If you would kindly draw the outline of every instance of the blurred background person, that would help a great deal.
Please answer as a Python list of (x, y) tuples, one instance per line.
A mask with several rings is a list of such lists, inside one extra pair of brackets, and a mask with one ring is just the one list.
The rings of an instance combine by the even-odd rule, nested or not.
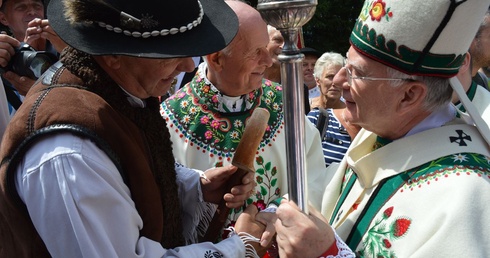
[(312, 109), (320, 107), (325, 109), (330, 108), (341, 108), (345, 107), (345, 103), (341, 101), (342, 91), (341, 85), (336, 85), (332, 82), (335, 75), (344, 65), (345, 59), (341, 54), (332, 52), (328, 52), (321, 55), (319, 59), (315, 63), (313, 75), (315, 79), (316, 87), (319, 89), (320, 95), (316, 97), (310, 98), (310, 105)]
[[(267, 27), (269, 38), (269, 42), (267, 46), (268, 51), (272, 60), (272, 65), (265, 70), (264, 77), (265, 78), (274, 82), (281, 83), (281, 77), (280, 62), (278, 59), (278, 55), (281, 54), (284, 44), (284, 39), (280, 31), (271, 25), (267, 25)], [(309, 99), (308, 94), (308, 87), (304, 85), (304, 103), (305, 115), (310, 111), (310, 105), (308, 99)]]
[[(458, 72), (457, 77), (466, 93), (466, 94), (486, 123), (490, 125), (490, 92), (483, 87), (479, 87), (476, 81), (472, 80), (471, 71), (471, 54), (467, 52), (464, 60)], [(452, 102), (461, 112), (466, 112), (466, 108), (462, 104), (459, 98), (455, 92), (453, 92), (452, 97)]]
[(359, 127), (351, 124), (345, 121), (343, 114), (345, 107), (345, 103), (341, 101), (342, 85), (336, 85), (333, 81), (334, 77), (345, 64), (345, 59), (341, 54), (333, 52), (326, 52), (316, 62), (314, 70), (314, 74), (318, 88), (320, 89), (321, 95), (315, 98), (311, 99), (311, 104), (312, 110), (308, 113), (308, 117), (311, 122), (315, 124), (321, 136), (325, 165), (328, 166), (333, 162), (340, 162), (350, 145), (351, 141), (359, 131)]
[(35, 79), (25, 75), (18, 74), (6, 68), (23, 41), (28, 44), (36, 51), (45, 51), (51, 54), (55, 58), (57, 58), (58, 52), (62, 50), (66, 45), (56, 34), (51, 28), (47, 19), (45, 19), (45, 8), (43, 0), (4, 0), (0, 10), (0, 23), (8, 29), (8, 34), (0, 34), (0, 66), (5, 70), (1, 75), (2, 81), (4, 85), (9, 107), (9, 113), (11, 117), (21, 104), (23, 99), (27, 92), (34, 83)]
[(264, 77), (272, 81), (280, 83), (281, 82), (280, 63), (278, 59), (278, 55), (281, 54), (284, 44), (284, 39), (280, 31), (271, 25), (267, 25), (267, 27), (269, 38), (269, 42), (267, 46), (267, 49), (271, 57), (272, 61), (272, 65), (265, 70)]
[(320, 96), (320, 91), (317, 86), (316, 81), (314, 75), (314, 69), (316, 61), (320, 57), (322, 53), (317, 50), (313, 48), (308, 47), (300, 48), (300, 52), (304, 54), (305, 58), (304, 58), (302, 66), (303, 76), (303, 80), (308, 89), (308, 98), (312, 98)]
[(489, 90), (488, 79), (486, 75), (482, 70), (490, 66), (490, 12), (488, 9), (485, 15), (475, 37), (472, 42), (469, 49), (469, 53), (471, 54), (471, 68), (470, 68), (473, 79), (477, 84), (482, 86)]

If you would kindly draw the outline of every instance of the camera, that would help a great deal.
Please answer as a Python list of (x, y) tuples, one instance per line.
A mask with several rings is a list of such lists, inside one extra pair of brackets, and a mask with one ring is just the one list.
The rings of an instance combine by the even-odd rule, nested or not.
[(26, 76), (34, 80), (36, 80), (53, 64), (58, 61), (58, 57), (54, 54), (46, 51), (37, 51), (28, 44), (26, 43), (21, 43), (20, 47), (15, 49), (15, 53), (12, 57), (7, 66), (3, 68), (0, 67), (0, 71), (2, 74), (6, 71), (11, 71), (21, 76)]

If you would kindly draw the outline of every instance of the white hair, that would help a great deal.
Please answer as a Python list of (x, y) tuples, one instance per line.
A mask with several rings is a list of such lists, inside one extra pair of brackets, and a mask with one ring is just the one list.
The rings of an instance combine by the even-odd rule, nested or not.
[(327, 52), (323, 54), (317, 60), (315, 64), (314, 70), (314, 74), (315, 78), (320, 78), (322, 75), (324, 68), (330, 65), (338, 65), (342, 67), (345, 65), (345, 59), (341, 54), (333, 52)]

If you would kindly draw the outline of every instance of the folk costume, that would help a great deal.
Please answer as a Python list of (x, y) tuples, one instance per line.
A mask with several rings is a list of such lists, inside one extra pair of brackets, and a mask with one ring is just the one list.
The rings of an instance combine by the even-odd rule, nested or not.
[[(459, 119), (456, 108), (448, 103), (446, 107), (436, 110), (408, 132), (404, 137), (391, 141), (366, 130), (362, 129), (353, 141), (344, 158), (337, 168), (334, 177), (324, 192), (321, 211), (344, 242), (360, 257), (487, 257), (490, 253), (490, 227), (487, 222), (490, 210), (487, 204), (487, 197), (490, 193), (490, 148), (484, 132), (488, 131), (478, 114), (469, 112), (475, 124), (463, 114), (459, 114), (466, 120)], [(490, 1), (451, 1), (447, 0), (421, 1), (367, 0), (355, 25), (350, 39), (352, 47), (361, 54), (407, 74), (443, 77), (455, 76)], [(459, 98), (466, 97), (460, 85), (451, 78), (449, 82), (458, 93)], [(466, 101), (465, 107), (472, 105)]]
[[(131, 95), (122, 86), (118, 85), (94, 59), (94, 55), (124, 55), (153, 58), (170, 58), (188, 55), (201, 55), (216, 51), (226, 46), (236, 34), (238, 23), (233, 11), (223, 2), (193, 1), (112, 1), (101, 6), (94, 2), (77, 5), (71, 1), (51, 0), (48, 7), (50, 24), (61, 38), (70, 45), (63, 52), (60, 62), (53, 66), (34, 85), (6, 130), (1, 147), (0, 188), (0, 257), (237, 257), (255, 254), (251, 248), (246, 248), (241, 236), (234, 235), (218, 244), (207, 243), (188, 246), (197, 239), (196, 226), (208, 204), (204, 202), (200, 186), (200, 172), (176, 165), (172, 154), (169, 134), (159, 112), (159, 100), (155, 97), (141, 99)], [(188, 10), (177, 14), (193, 32), (186, 34), (184, 29), (179, 30), (180, 36), (162, 38), (166, 35), (149, 35), (156, 38), (146, 40), (137, 29), (156, 29), (170, 28), (167, 19), (179, 10)], [(181, 41), (194, 41), (193, 35), (199, 38), (208, 33), (216, 33), (221, 39), (196, 48)], [(227, 21), (227, 27), (215, 26), (219, 16), (219, 22)], [(120, 29), (135, 32), (128, 35), (116, 33)], [(104, 17), (96, 16), (98, 8), (103, 8)], [(119, 44), (102, 44), (102, 40)], [(142, 18), (144, 24), (139, 28), (141, 21), (134, 16)]]
[[(271, 202), (287, 193), (287, 185), (285, 145), (284, 122), (282, 99), (282, 86), (274, 82), (264, 79), (261, 88), (239, 97), (229, 97), (221, 94), (217, 88), (206, 78), (207, 63), (202, 63), (192, 81), (162, 103), (161, 112), (168, 126), (173, 144), (173, 151), (176, 161), (188, 167), (200, 169), (231, 164), (234, 152), (240, 140), (246, 124), (254, 109), (258, 107), (266, 108), (270, 113), (268, 127), (256, 155), (255, 164), (257, 185), (255, 194), (248, 200), (246, 204), (255, 203), (260, 208), (264, 208)], [(314, 126), (308, 120), (305, 127), (306, 133), (306, 144), (305, 149), (308, 180), (326, 180), (319, 135)], [(227, 224), (233, 224), (236, 219), (243, 209), (236, 209), (231, 211)], [(322, 193), (317, 189), (308, 194), (318, 195)]]
[[(390, 142), (362, 129), (355, 139), (325, 193), (321, 210), (339, 235), (351, 248), (366, 257), (447, 257), (460, 256), (485, 257), (488, 253), (489, 239), (482, 236), (490, 230), (485, 222), (490, 214), (490, 210), (482, 207), (486, 207), (486, 199), (474, 196), (488, 196), (490, 192), (490, 153), (483, 140), (473, 126), (467, 125), (455, 118), (455, 111), (451, 106), (443, 115), (448, 121), (441, 128), (439, 123), (422, 122), (420, 126), (429, 126), (434, 128)], [(417, 151), (413, 151), (412, 146), (416, 146)], [(479, 233), (471, 232), (476, 229)]]

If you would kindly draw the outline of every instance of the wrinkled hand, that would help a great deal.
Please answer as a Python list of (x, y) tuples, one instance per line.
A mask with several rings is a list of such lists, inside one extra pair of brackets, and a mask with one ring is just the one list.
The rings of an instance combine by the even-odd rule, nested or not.
[(254, 173), (248, 173), (242, 178), (241, 182), (242, 184), (232, 187), (230, 192), (226, 192), (228, 187), (228, 179), (237, 171), (237, 167), (230, 165), (229, 166), (210, 169), (204, 172), (208, 180), (201, 178), (202, 189), (204, 200), (207, 202), (218, 204), (224, 199), (228, 208), (237, 208), (242, 206), (245, 200), (249, 198), (251, 193), (255, 186), (254, 177), (253, 179)]
[(9, 81), (21, 95), (25, 96), (31, 87), (34, 85), (35, 81), (25, 76), (20, 76), (12, 71), (8, 71), (4, 73), (3, 77)]
[(46, 19), (42, 19), (36, 18), (28, 23), (28, 26), (24, 40), (25, 42), (37, 50), (45, 50), (45, 42), (39, 39), (44, 39), (49, 40), (59, 54), (67, 45), (58, 35), (57, 35), (49, 24), (49, 21)]
[(322, 254), (334, 243), (335, 239), (333, 229), (329, 226), (327, 222), (320, 213), (310, 206), (309, 209), (311, 215), (307, 215), (301, 211), (295, 203), (283, 200), (277, 210), (276, 213), (278, 217), (275, 226), (277, 233), (276, 239), (279, 247), (279, 254), (281, 258), (292, 257), (303, 257), (307, 258), (312, 257), (318, 257)]
[(20, 42), (16, 39), (8, 35), (4, 34), (0, 34), (0, 66), (3, 67), (7, 66), (12, 57), (15, 53), (15, 48), (19, 47), (20, 46)]
[[(241, 213), (235, 224), (234, 228), (237, 233), (245, 232), (255, 237), (260, 239), (260, 238), (264, 231), (266, 227), (265, 225), (256, 220), (256, 216), (258, 212), (258, 208), (252, 204), (247, 206), (243, 213)], [(263, 257), (270, 246), (269, 245), (263, 246), (257, 242), (248, 242), (248, 244), (251, 244), (254, 248), (259, 256), (259, 257)]]
[(272, 240), (276, 233), (275, 224), (277, 217), (276, 213), (272, 212), (259, 212), (256, 217), (256, 220), (261, 223), (265, 225), (266, 225), (266, 227), (261, 237), (261, 238), (260, 242), (261, 246), (265, 247), (270, 245)]

